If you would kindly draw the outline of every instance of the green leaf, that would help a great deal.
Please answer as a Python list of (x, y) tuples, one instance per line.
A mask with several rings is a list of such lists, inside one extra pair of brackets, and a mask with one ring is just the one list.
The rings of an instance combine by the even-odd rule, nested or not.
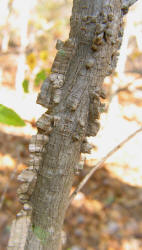
[(34, 80), (36, 86), (37, 86), (47, 78), (46, 71), (44, 70), (42, 70), (38, 73), (37, 74), (35, 78), (35, 82)]
[(1, 104), (0, 105), (0, 123), (7, 124), (7, 125), (20, 126), (25, 126), (25, 123), (15, 111)]
[(22, 84), (24, 92), (27, 93), (29, 92), (29, 80), (28, 79), (24, 79), (23, 83)]

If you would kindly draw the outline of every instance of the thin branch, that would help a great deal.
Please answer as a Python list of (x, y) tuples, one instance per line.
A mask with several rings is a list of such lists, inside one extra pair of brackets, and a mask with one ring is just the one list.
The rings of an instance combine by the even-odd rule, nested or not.
[(33, 119), (32, 121), (26, 120), (24, 118), (24, 122), (29, 124), (34, 128), (36, 128), (36, 123)]
[[(135, 84), (134, 83), (134, 82), (142, 77), (139, 76), (135, 78), (133, 82), (130, 82), (125, 86), (121, 88), (118, 88), (113, 94), (112, 92), (111, 99), (116, 95), (123, 91), (133, 92), (130, 90), (129, 91), (129, 87)], [(142, 70), (138, 70), (136, 69), (135, 71), (135, 69), (132, 71), (125, 71), (125, 73), (136, 73), (140, 75), (142, 75)]]
[(121, 88), (118, 88), (113, 94), (112, 92), (111, 99), (111, 101), (113, 97), (121, 92), (126, 91), (130, 92), (129, 87), (133, 84), (131, 82), (129, 83), (125, 86)]
[(14, 55), (12, 54), (16, 55), (14, 54), (18, 55), (22, 53), (27, 54), (34, 52), (33, 51), (33, 49), (31, 48), (22, 49), (15, 47), (16, 48), (8, 49), (10, 50), (3, 52), (4, 51), (0, 51), (0, 58), (1, 56)]
[(69, 199), (69, 204), (67, 205), (71, 205), (70, 204), (76, 195), (84, 186), (96, 171), (97, 170), (103, 167), (103, 163), (112, 155), (117, 151), (126, 143), (136, 135), (137, 133), (142, 132), (142, 127), (141, 127), (133, 133), (131, 134), (124, 140), (114, 148), (105, 156), (97, 163), (85, 177), (77, 187), (73, 193), (71, 195)]
[[(125, 71), (125, 73), (138, 74), (141, 76), (142, 74), (142, 70), (140, 69), (134, 68), (133, 70), (129, 70)], [(138, 78), (139, 78), (139, 77), (138, 76)], [(136, 79), (137, 79), (137, 78), (136, 77)]]

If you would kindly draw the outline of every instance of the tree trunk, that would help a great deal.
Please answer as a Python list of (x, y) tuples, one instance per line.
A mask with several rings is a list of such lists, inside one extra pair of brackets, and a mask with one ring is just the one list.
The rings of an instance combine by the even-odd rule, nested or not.
[[(71, 21), (71, 29), (69, 38), (65, 43), (58, 41), (56, 46), (58, 50), (52, 69), (52, 73), (42, 86), (37, 102), (49, 110), (37, 121), (38, 135), (33, 137), (29, 149), (31, 153), (31, 166), (20, 175), (19, 179), (28, 185), (28, 191), (23, 195), (24, 191), (19, 191), (21, 201), (24, 203), (30, 202), (32, 206), (31, 222), (27, 234), (25, 234), (25, 243), (21, 246), (20, 244), (21, 238), (12, 241), (12, 233), (10, 240), (8, 249), (21, 250), (59, 250), (61, 247), (61, 232), (66, 210), (68, 205), (69, 195), (72, 185), (74, 176), (78, 168), (79, 161), (81, 160), (80, 165), (84, 163), (80, 158), (80, 153), (89, 152), (90, 148), (85, 137), (96, 135), (99, 128), (99, 124), (98, 119), (103, 106), (100, 101), (104, 96), (102, 85), (104, 77), (111, 74), (116, 65), (118, 50), (121, 44), (123, 30), (122, 25), (122, 19), (124, 14), (128, 11), (128, 7), (136, 1), (108, 0), (74, 0)], [(35, 186), (33, 191), (33, 183), (36, 182)], [(27, 209), (28, 205), (23, 205)], [(13, 225), (13, 230), (17, 227)]]

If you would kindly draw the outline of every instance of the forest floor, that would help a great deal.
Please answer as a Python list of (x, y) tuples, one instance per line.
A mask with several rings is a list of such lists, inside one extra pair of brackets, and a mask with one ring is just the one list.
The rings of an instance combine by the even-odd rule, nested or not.
[[(64, 227), (64, 250), (142, 250), (142, 167), (142, 155), (141, 151), (142, 147), (142, 133), (140, 133), (116, 153), (105, 163), (103, 168), (97, 171), (85, 186), (78, 194), (67, 211)], [(21, 208), (16, 195), (16, 191), (19, 184), (16, 178), (22, 169), (26, 168), (29, 155), (28, 149), (28, 145), (31, 135), (36, 133), (35, 121), (43, 111), (35, 103), (37, 93), (29, 94), (24, 94), (18, 98), (13, 85), (9, 83), (14, 81), (8, 78), (9, 68), (7, 68), (7, 82), (1, 85), (0, 98), (2, 104), (10, 104), (12, 108), (22, 116), (22, 118), (29, 121), (24, 128), (10, 127), (0, 124), (0, 207), (0, 250), (5, 250), (9, 235), (11, 223), (17, 213)], [(80, 175), (75, 177), (74, 186), (76, 186), (89, 171), (94, 164), (111, 149), (135, 130), (142, 124), (142, 77), (138, 74), (127, 74), (127, 84), (130, 78), (131, 85), (125, 91), (121, 91), (112, 98), (108, 113), (101, 115), (101, 129), (96, 138), (90, 138), (89, 141), (95, 146), (90, 155), (86, 155), (85, 167), (80, 173)], [(114, 76), (112, 81), (116, 84), (120, 83), (118, 77)], [(107, 89), (108, 82), (106, 78), (105, 84)]]

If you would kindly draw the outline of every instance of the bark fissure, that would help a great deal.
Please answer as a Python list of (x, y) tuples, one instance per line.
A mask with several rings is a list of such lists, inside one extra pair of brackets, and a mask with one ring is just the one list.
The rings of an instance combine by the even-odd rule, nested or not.
[[(73, 181), (74, 174), (78, 171), (78, 165), (81, 158), (80, 153), (88, 152), (90, 149), (87, 143), (86, 136), (94, 136), (98, 133), (100, 111), (103, 106), (100, 98), (104, 96), (102, 88), (102, 83), (105, 76), (111, 74), (116, 65), (119, 46), (120, 48), (123, 33), (122, 22), (122, 18), (130, 4), (129, 0), (124, 8), (124, 1), (118, 0), (74, 0), (71, 21), (71, 29), (69, 39), (65, 42), (58, 41), (56, 46), (58, 50), (55, 60), (52, 67), (52, 73), (42, 86), (37, 102), (48, 109), (46, 113), (37, 121), (38, 135), (34, 137), (30, 147), (32, 167), (19, 178), (33, 182), (31, 195), (22, 193), (21, 200), (24, 203), (28, 203), (32, 208), (31, 222), (24, 247), (25, 248), (12, 248), (15, 250), (40, 250), (59, 250), (61, 246), (61, 232), (67, 206), (68, 206), (69, 196)], [(34, 175), (31, 174), (32, 170)]]

